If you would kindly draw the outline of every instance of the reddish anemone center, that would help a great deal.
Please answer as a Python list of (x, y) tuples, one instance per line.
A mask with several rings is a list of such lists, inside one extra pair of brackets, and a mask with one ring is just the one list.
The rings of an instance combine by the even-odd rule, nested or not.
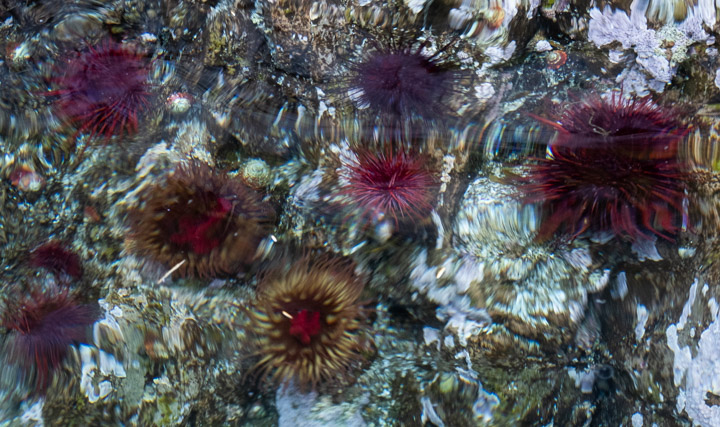
[(295, 316), (290, 319), (290, 326), (289, 333), (306, 345), (310, 343), (312, 337), (318, 335), (321, 331), (320, 313), (316, 311), (304, 310), (300, 310)]
[(175, 244), (185, 248), (197, 254), (205, 254), (209, 252), (220, 244), (220, 236), (215, 231), (215, 226), (223, 220), (231, 210), (231, 201), (217, 196), (215, 203), (209, 211), (199, 215), (189, 215), (181, 217), (178, 222), (178, 230), (170, 236), (170, 241)]

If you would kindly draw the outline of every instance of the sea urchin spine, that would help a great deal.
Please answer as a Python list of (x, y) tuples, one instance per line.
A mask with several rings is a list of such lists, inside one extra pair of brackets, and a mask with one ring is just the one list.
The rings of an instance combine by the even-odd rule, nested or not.
[(149, 62), (145, 55), (130, 46), (107, 40), (98, 45), (88, 47), (86, 51), (79, 53), (65, 61), (54, 70), (55, 75), (51, 81), (56, 88), (48, 92), (48, 96), (56, 96), (55, 104), (59, 115), (65, 118), (77, 128), (77, 134), (89, 132), (91, 136), (102, 135), (106, 140), (115, 135), (136, 133), (138, 123), (138, 117), (150, 107), (149, 78)]
[(426, 158), (420, 155), (410, 154), (400, 148), (383, 152), (374, 152), (364, 149), (355, 151), (355, 158), (341, 167), (341, 174), (345, 181), (340, 190), (353, 210), (358, 209), (362, 216), (374, 220), (380, 219), (387, 216), (393, 219), (396, 224), (417, 222), (427, 218), (432, 210), (432, 202), (435, 196), (436, 187), (433, 176), (426, 164)]
[(56, 276), (62, 278), (68, 277), (77, 281), (82, 275), (82, 265), (79, 256), (75, 253), (67, 249), (64, 245), (57, 241), (49, 241), (32, 250), (29, 254), (29, 262), (32, 267), (43, 268), (51, 272)]
[(454, 83), (459, 79), (456, 65), (441, 59), (449, 44), (441, 48), (433, 55), (422, 52), (428, 43), (423, 43), (416, 47), (402, 46), (376, 47), (351, 66), (350, 76), (347, 80), (349, 96), (354, 99), (360, 108), (370, 108), (380, 114), (405, 117), (414, 114), (423, 117), (432, 117), (440, 115), (447, 109), (443, 104), (444, 98), (452, 92)]
[(9, 330), (4, 342), (5, 356), (10, 363), (20, 366), (26, 374), (34, 374), (35, 391), (43, 393), (47, 387), (53, 371), (58, 368), (65, 357), (69, 346), (73, 344), (85, 342), (88, 327), (94, 323), (98, 316), (97, 307), (78, 303), (66, 290), (56, 291), (35, 292), (22, 297), (16, 301), (8, 302), (2, 320), (2, 325)]
[(575, 237), (586, 231), (611, 231), (616, 235), (632, 241), (655, 235), (672, 241), (682, 222), (687, 173), (677, 157), (679, 141), (689, 128), (678, 121), (676, 113), (657, 106), (649, 97), (627, 99), (615, 93), (608, 98), (593, 97), (568, 109), (557, 122), (540, 119), (558, 130), (558, 137), (548, 146), (548, 156), (530, 166), (528, 176), (520, 183), (526, 202), (543, 202), (549, 216), (541, 227), (539, 237), (544, 239), (559, 229), (563, 229)]
[(294, 381), (302, 388), (315, 387), (321, 384), (334, 383), (347, 378), (361, 365), (364, 352), (368, 351), (371, 342), (366, 333), (366, 311), (358, 300), (364, 287), (363, 281), (354, 274), (352, 264), (342, 259), (336, 259), (326, 256), (313, 260), (306, 256), (281, 273), (276, 271), (261, 281), (258, 290), (258, 298), (250, 313), (252, 329), (257, 338), (255, 355), (259, 357), (253, 372), (277, 385)]
[(147, 187), (140, 197), (140, 206), (129, 213), (133, 233), (131, 247), (136, 253), (171, 268), (179, 265), (177, 271), (180, 276), (212, 277), (221, 274), (232, 274), (242, 271), (252, 263), (261, 240), (269, 235), (274, 221), (274, 211), (255, 191), (202, 163), (192, 162), (179, 166), (159, 183)]

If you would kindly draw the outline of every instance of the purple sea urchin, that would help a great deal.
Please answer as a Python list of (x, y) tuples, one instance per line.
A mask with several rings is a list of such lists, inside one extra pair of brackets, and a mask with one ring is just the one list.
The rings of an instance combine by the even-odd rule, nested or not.
[(349, 95), (360, 108), (370, 108), (380, 114), (406, 117), (414, 114), (424, 117), (436, 116), (447, 110), (443, 102), (453, 89), (453, 85), (458, 79), (458, 71), (456, 65), (441, 58), (447, 45), (433, 54), (424, 53), (427, 43), (422, 43), (415, 47), (392, 45), (387, 47), (377, 46), (352, 65), (347, 82)]
[(140, 197), (140, 206), (129, 212), (132, 231), (131, 248), (135, 253), (171, 268), (178, 265), (177, 273), (182, 276), (212, 277), (221, 274), (232, 274), (242, 271), (252, 263), (261, 240), (270, 234), (275, 215), (273, 209), (253, 190), (202, 163), (192, 162), (178, 166), (160, 182), (145, 189)]
[(615, 93), (608, 98), (592, 97), (568, 109), (557, 122), (539, 119), (559, 130), (558, 138), (548, 146), (549, 155), (530, 167), (528, 177), (520, 184), (528, 202), (543, 202), (549, 216), (542, 225), (539, 235), (544, 238), (561, 229), (576, 237), (587, 230), (596, 231), (611, 231), (616, 235), (633, 241), (655, 235), (671, 241), (681, 226), (686, 173), (677, 158), (678, 142), (689, 128), (678, 121), (676, 113), (657, 106), (649, 97), (627, 99)]
[(314, 260), (307, 256), (280, 272), (275, 271), (262, 280), (258, 288), (258, 298), (250, 314), (252, 331), (257, 337), (255, 354), (259, 359), (254, 368), (260, 378), (264, 378), (275, 384), (296, 381), (301, 388), (315, 388), (320, 384), (333, 383), (349, 378), (362, 362), (364, 353), (369, 349), (371, 342), (365, 331), (366, 311), (358, 300), (363, 290), (364, 282), (354, 274), (352, 263), (324, 256)]
[(26, 374), (34, 378), (35, 391), (43, 393), (49, 384), (50, 377), (66, 356), (68, 346), (77, 343), (85, 342), (88, 327), (94, 323), (98, 316), (97, 308), (79, 303), (65, 290), (55, 291), (35, 292), (8, 303), (2, 318), (2, 325), (9, 330), (4, 343), (4, 348), (9, 362), (21, 367)]
[(73, 279), (79, 279), (82, 274), (82, 266), (79, 256), (66, 248), (58, 241), (49, 241), (32, 250), (29, 255), (29, 263), (34, 267), (44, 268), (57, 276), (67, 276)]
[(91, 136), (102, 135), (106, 140), (115, 135), (136, 133), (139, 116), (149, 108), (150, 98), (148, 81), (149, 73), (149, 62), (145, 55), (130, 46), (107, 40), (95, 46), (90, 46), (83, 52), (78, 53), (63, 62), (55, 68), (52, 83), (55, 88), (46, 94), (57, 97), (55, 104), (59, 115), (65, 118), (77, 128), (77, 134), (89, 132)]

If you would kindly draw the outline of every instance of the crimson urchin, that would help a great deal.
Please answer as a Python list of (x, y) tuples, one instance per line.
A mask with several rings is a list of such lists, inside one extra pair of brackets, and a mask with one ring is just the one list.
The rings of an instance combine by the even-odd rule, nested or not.
[(49, 241), (38, 246), (29, 253), (29, 264), (34, 267), (44, 268), (62, 279), (65, 276), (77, 280), (82, 276), (82, 264), (80, 258), (76, 253), (69, 250), (59, 241)]
[(357, 211), (362, 216), (373, 221), (387, 217), (392, 218), (396, 224), (419, 222), (429, 217), (437, 187), (426, 156), (410, 152), (402, 148), (373, 151), (364, 148), (355, 150), (355, 158), (349, 160), (341, 168), (342, 181), (340, 192), (351, 209)]
[(55, 88), (46, 94), (57, 97), (55, 103), (57, 113), (75, 126), (78, 134), (89, 131), (90, 136), (103, 136), (106, 140), (115, 135), (134, 134), (137, 129), (139, 117), (148, 110), (150, 105), (149, 78), (150, 62), (145, 55), (132, 46), (107, 40), (89, 48), (84, 51), (76, 54), (55, 67), (51, 81)]
[(446, 102), (449, 95), (455, 90), (455, 86), (461, 75), (458, 65), (446, 58), (446, 52), (451, 43), (440, 48), (434, 53), (427, 53), (428, 42), (413, 45), (401, 40), (384, 47), (377, 42), (356, 61), (351, 62), (349, 77), (344, 79), (350, 97), (359, 108), (369, 108), (382, 116), (405, 117), (416, 115), (424, 118), (443, 116), (448, 109)]
[(98, 308), (80, 303), (65, 290), (47, 290), (43, 292), (35, 291), (14, 300), (8, 300), (2, 318), (2, 324), (8, 331), (3, 346), (7, 360), (12, 364), (19, 366), (31, 378), (36, 392), (44, 393), (54, 370), (58, 368), (65, 357), (69, 346), (73, 344), (86, 342), (88, 329), (98, 317)]
[(549, 216), (541, 228), (540, 236), (548, 236), (560, 228), (575, 237), (587, 230), (594, 231), (611, 231), (616, 235), (632, 241), (653, 235), (672, 240), (681, 227), (687, 172), (677, 157), (679, 141), (689, 128), (680, 122), (676, 113), (658, 106), (648, 97), (627, 99), (614, 93), (610, 98), (592, 97), (568, 109), (557, 122), (540, 119), (556, 128), (559, 133), (557, 139), (549, 145), (547, 157), (530, 166), (529, 174), (520, 185), (528, 202), (543, 201)]

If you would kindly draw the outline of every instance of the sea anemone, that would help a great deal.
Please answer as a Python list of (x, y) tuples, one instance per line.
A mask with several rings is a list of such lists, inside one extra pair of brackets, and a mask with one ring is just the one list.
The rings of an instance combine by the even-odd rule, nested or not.
[(433, 208), (432, 204), (437, 188), (435, 180), (425, 156), (408, 152), (402, 148), (377, 151), (363, 148), (354, 151), (355, 158), (348, 159), (340, 170), (343, 181), (339, 191), (346, 205), (366, 219), (376, 221), (385, 217), (391, 217), (396, 224), (408, 224), (421, 221), (428, 218)]
[(54, 102), (58, 114), (73, 124), (77, 129), (76, 135), (88, 131), (91, 137), (101, 135), (107, 140), (113, 135), (134, 134), (137, 130), (139, 116), (148, 110), (150, 103), (150, 97), (148, 80), (150, 62), (144, 54), (132, 46), (106, 40), (95, 46), (89, 46), (85, 51), (77, 53), (55, 67), (51, 82), (55, 88), (47, 92), (48, 96), (58, 97)]
[(253, 190), (204, 164), (197, 162), (188, 162), (180, 165), (159, 182), (144, 189), (140, 196), (140, 206), (130, 211), (130, 221), (132, 230), (131, 249), (137, 254), (164, 265), (169, 268), (176, 267), (180, 276), (214, 277), (220, 274), (233, 274), (244, 270), (254, 261), (259, 243), (271, 233), (275, 214), (270, 205), (262, 201), (260, 195)]
[(9, 331), (5, 337), (3, 348), (8, 362), (19, 367), (34, 380), (35, 391), (42, 393), (46, 390), (53, 371), (58, 368), (65, 357), (69, 346), (73, 344), (86, 342), (87, 328), (94, 323), (98, 316), (97, 307), (81, 304), (65, 290), (48, 290), (44, 292), (34, 291), (15, 300), (8, 300), (1, 324)]
[(687, 174), (677, 158), (678, 142), (690, 129), (679, 122), (677, 113), (660, 107), (648, 97), (626, 99), (614, 92), (610, 97), (604, 99), (596, 96), (572, 106), (556, 122), (540, 119), (558, 130), (558, 136), (548, 147), (548, 155), (529, 167), (529, 174), (519, 183), (527, 202), (543, 202), (548, 215), (540, 230), (539, 237), (546, 238), (560, 228), (574, 238), (586, 231), (612, 231), (615, 235), (632, 241), (649, 238), (653, 235), (672, 241), (681, 226)]
[(77, 280), (82, 276), (82, 265), (79, 256), (75, 253), (67, 249), (64, 245), (57, 241), (49, 241), (32, 250), (29, 254), (29, 262), (31, 266), (38, 268), (44, 268), (60, 278), (65, 276)]
[(382, 46), (378, 43), (358, 60), (351, 63), (349, 76), (345, 80), (349, 97), (354, 100), (359, 108), (369, 108), (382, 115), (398, 117), (407, 117), (413, 114), (423, 117), (434, 117), (449, 109), (443, 102), (452, 92), (460, 74), (458, 66), (445, 58), (446, 51), (452, 42), (440, 48), (432, 54), (426, 52), (428, 41), (414, 46), (403, 41), (392, 43), (388, 46)]
[(303, 390), (309, 387), (315, 389), (319, 385), (348, 380), (360, 365), (371, 345), (366, 329), (366, 311), (358, 300), (364, 288), (364, 282), (354, 274), (353, 265), (345, 260), (324, 256), (314, 259), (307, 255), (287, 268), (272, 272), (259, 283), (257, 300), (250, 312), (251, 328), (257, 338), (254, 355), (260, 358), (251, 371), (274, 384), (286, 384), (294, 380)]

